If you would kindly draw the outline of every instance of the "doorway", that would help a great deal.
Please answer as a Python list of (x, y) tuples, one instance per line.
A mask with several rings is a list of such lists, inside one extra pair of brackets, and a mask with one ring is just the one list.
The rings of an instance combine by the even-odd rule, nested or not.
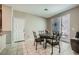
[(13, 36), (12, 34), (13, 38), (13, 42), (20, 42), (24, 40), (24, 19), (18, 17), (14, 17), (13, 20), (13, 28), (12, 26), (13, 30), (12, 28)]

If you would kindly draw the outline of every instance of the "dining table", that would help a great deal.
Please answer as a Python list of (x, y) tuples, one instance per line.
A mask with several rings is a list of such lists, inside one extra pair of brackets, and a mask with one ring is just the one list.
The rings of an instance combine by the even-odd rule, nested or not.
[[(44, 34), (46, 33), (43, 34), (39, 34), (40, 38), (43, 39), (44, 39), (44, 49), (48, 48), (47, 47), (47, 39), (51, 39), (51, 41), (55, 40), (54, 39), (53, 35), (49, 34)], [(54, 42), (52, 42), (52, 43), (53, 43)]]

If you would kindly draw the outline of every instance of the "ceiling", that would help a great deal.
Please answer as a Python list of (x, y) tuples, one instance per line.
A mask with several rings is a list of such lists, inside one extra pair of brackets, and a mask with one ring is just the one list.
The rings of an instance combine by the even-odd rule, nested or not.
[[(24, 12), (35, 15), (47, 18), (55, 15), (64, 11), (68, 10), (77, 6), (76, 4), (10, 4), (6, 6), (11, 6), (14, 10), (18, 10), (19, 11)], [(44, 9), (49, 9), (45, 11)]]

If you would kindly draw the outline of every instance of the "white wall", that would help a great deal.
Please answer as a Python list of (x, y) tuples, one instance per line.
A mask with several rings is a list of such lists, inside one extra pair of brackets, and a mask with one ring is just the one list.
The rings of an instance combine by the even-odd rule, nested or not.
[(41, 30), (45, 30), (46, 28), (46, 19), (36, 16), (29, 14), (17, 11), (14, 11), (13, 14), (16, 18), (17, 17), (25, 19), (25, 29), (24, 29), (26, 36), (25, 34), (26, 38), (26, 39), (33, 38), (33, 34), (32, 31), (36, 31), (37, 32)]

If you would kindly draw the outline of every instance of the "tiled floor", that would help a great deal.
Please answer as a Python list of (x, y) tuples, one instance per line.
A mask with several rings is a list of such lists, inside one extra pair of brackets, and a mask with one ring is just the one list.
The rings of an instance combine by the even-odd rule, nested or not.
[[(49, 44), (48, 47), (45, 49), (44, 50), (43, 45), (38, 44), (38, 48), (36, 52), (34, 44), (35, 43), (31, 40), (26, 40), (26, 41), (15, 43), (7, 45), (7, 46), (0, 54), (1, 55), (50, 55), (51, 53), (51, 48)], [(74, 55), (75, 54), (72, 50), (69, 43), (62, 42), (60, 43), (61, 45), (61, 53), (59, 54), (58, 51), (58, 47), (54, 47), (54, 51), (53, 55), (70, 55)]]

